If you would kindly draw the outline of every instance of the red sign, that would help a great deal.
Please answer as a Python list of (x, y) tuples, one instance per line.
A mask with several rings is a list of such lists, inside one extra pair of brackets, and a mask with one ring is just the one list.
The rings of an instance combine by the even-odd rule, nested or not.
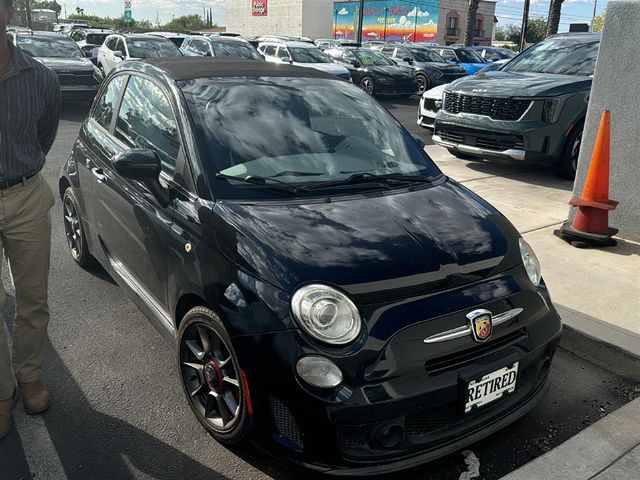
[(252, 16), (267, 16), (268, 12), (268, 0), (252, 0), (251, 8), (252, 10)]

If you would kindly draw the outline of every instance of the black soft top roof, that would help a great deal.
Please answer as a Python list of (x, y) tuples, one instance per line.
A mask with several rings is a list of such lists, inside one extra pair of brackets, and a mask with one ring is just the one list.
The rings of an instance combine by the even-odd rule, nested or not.
[(157, 58), (147, 59), (143, 62), (163, 70), (177, 81), (214, 77), (287, 77), (339, 79), (333, 75), (314, 69), (273, 63), (255, 60), (223, 59), (204, 57), (176, 57), (174, 58)]

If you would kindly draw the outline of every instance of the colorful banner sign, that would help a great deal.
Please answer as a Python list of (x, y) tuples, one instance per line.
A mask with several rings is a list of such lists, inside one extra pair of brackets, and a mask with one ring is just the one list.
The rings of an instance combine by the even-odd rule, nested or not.
[(252, 16), (268, 16), (268, 0), (252, 0), (251, 6)]
[[(439, 0), (369, 0), (364, 3), (363, 30), (363, 41), (372, 40), (378, 40), (416, 42), (436, 42), (439, 4)], [(335, 38), (354, 40), (357, 36), (359, 9), (359, 2), (349, 1), (334, 2), (334, 23), (333, 34)]]

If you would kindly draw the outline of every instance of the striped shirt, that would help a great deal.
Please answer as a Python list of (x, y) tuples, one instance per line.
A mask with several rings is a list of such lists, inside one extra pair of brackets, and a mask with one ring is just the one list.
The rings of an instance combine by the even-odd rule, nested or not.
[(32, 58), (26, 55), (13, 45), (9, 45), (12, 57), (0, 79), (0, 181), (12, 180), (35, 174), (43, 168), (45, 161), (45, 156), (51, 148), (55, 139), (58, 127), (61, 103), (60, 85), (56, 73)]

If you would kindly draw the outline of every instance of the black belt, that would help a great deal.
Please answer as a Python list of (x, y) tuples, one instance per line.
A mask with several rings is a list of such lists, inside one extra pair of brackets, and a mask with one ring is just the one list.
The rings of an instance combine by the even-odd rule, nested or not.
[(19, 184), (34, 177), (37, 173), (36, 173), (15, 179), (0, 181), (0, 190), (3, 190)]

